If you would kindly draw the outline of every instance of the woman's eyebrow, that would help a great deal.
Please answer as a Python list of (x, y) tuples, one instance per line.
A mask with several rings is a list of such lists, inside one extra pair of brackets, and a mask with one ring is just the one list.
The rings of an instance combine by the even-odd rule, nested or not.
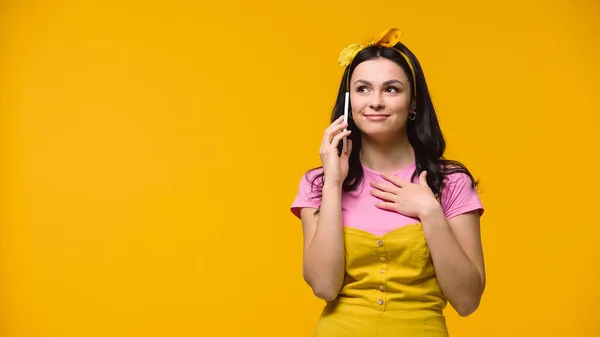
[[(404, 83), (401, 81), (396, 79), (394, 79), (386, 81), (382, 84), (387, 85), (389, 85), (395, 83), (402, 84), (400, 85), (404, 86)], [(354, 82), (355, 86), (357, 83), (361, 83), (367, 85), (372, 85), (372, 83), (368, 81), (360, 79)]]

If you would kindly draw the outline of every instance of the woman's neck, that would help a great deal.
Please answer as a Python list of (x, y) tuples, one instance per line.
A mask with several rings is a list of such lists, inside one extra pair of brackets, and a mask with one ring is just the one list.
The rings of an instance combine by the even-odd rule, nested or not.
[(390, 139), (383, 141), (376, 140), (363, 135), (361, 141), (361, 148), (360, 159), (363, 164), (369, 168), (378, 172), (393, 173), (411, 164), (415, 161), (414, 150), (410, 144), (406, 135), (394, 139)]

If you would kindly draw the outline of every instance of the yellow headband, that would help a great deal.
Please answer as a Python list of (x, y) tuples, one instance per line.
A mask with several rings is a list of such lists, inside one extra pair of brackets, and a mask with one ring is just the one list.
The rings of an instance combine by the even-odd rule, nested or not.
[(406, 54), (394, 47), (399, 41), (403, 33), (396, 28), (392, 28), (385, 31), (376, 39), (364, 44), (353, 44), (346, 47), (342, 50), (339, 56), (338, 61), (339, 64), (345, 67), (351, 64), (355, 56), (363, 49), (372, 46), (376, 46), (392, 48), (399, 52), (406, 61), (411, 71), (413, 79), (413, 87), (415, 97), (416, 95), (416, 79), (414, 67)]

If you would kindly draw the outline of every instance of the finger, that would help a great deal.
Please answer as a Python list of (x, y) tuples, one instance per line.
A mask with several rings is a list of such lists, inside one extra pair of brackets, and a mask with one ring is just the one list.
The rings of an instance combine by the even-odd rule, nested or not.
[(344, 123), (344, 117), (343, 115), (339, 117), (330, 124), (328, 128), (329, 129), (335, 128), (335, 127), (340, 125)]
[(323, 139), (325, 140), (327, 137), (328, 132), (334, 128), (341, 123), (343, 123), (343, 115), (339, 117), (331, 123), (330, 124), (324, 131)]
[[(330, 153), (338, 153), (339, 156), (340, 155), (338, 151), (338, 145), (341, 139), (350, 135), (351, 131), (352, 130), (346, 130), (348, 131), (338, 133), (331, 141), (328, 141), (324, 140), (321, 146), (320, 151), (321, 154)], [(342, 153), (343, 155), (343, 150)]]
[(347, 139), (347, 149), (346, 153), (349, 157), (349, 153), (350, 155), (352, 151), (352, 141), (351, 139)]
[(378, 202), (380, 203), (376, 203), (375, 206), (381, 209), (391, 211), (395, 211), (395, 203), (389, 202)]
[(375, 196), (377, 198), (387, 202), (391, 202), (394, 203), (395, 199), (395, 194), (378, 190), (375, 189), (370, 191), (371, 195)]
[(398, 188), (396, 185), (392, 184), (375, 182), (371, 182), (370, 186), (371, 185), (374, 188), (381, 191), (390, 193), (395, 194), (397, 194), (398, 190)]
[(427, 182), (426, 178), (427, 174), (427, 171), (423, 171), (420, 175), (419, 177), (419, 181), (420, 185), (424, 185), (427, 186)]
[(401, 178), (390, 174), (384, 173), (381, 174), (382, 178), (383, 178), (388, 181), (399, 187), (404, 187), (408, 185), (410, 183), (409, 182)]
[(346, 138), (343, 139), (347, 139), (347, 146), (346, 151), (343, 151), (340, 157), (341, 158), (347, 162), (351, 153), (352, 149), (352, 142), (350, 139)]
[(346, 130), (348, 131), (338, 133), (338, 134), (334, 136), (330, 144), (331, 146), (336, 147), (337, 147), (342, 138), (345, 137), (349, 136), (351, 132), (351, 130)]
[(342, 132), (344, 128), (347, 128), (348, 124), (348, 123), (343, 122), (340, 124), (333, 124), (327, 129), (326, 130), (324, 134), (324, 142), (328, 143), (332, 142), (333, 137), (340, 132)]

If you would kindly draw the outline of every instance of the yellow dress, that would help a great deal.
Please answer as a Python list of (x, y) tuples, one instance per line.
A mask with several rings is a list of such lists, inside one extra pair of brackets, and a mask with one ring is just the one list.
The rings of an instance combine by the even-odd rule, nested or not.
[(448, 333), (443, 312), (447, 302), (439, 287), (421, 224), (417, 223), (404, 226), (380, 236), (356, 228), (344, 227), (346, 257), (346, 274), (343, 287), (335, 300), (328, 302), (322, 312), (314, 333), (314, 337), (340, 337), (344, 336), (365, 337), (447, 337)]

